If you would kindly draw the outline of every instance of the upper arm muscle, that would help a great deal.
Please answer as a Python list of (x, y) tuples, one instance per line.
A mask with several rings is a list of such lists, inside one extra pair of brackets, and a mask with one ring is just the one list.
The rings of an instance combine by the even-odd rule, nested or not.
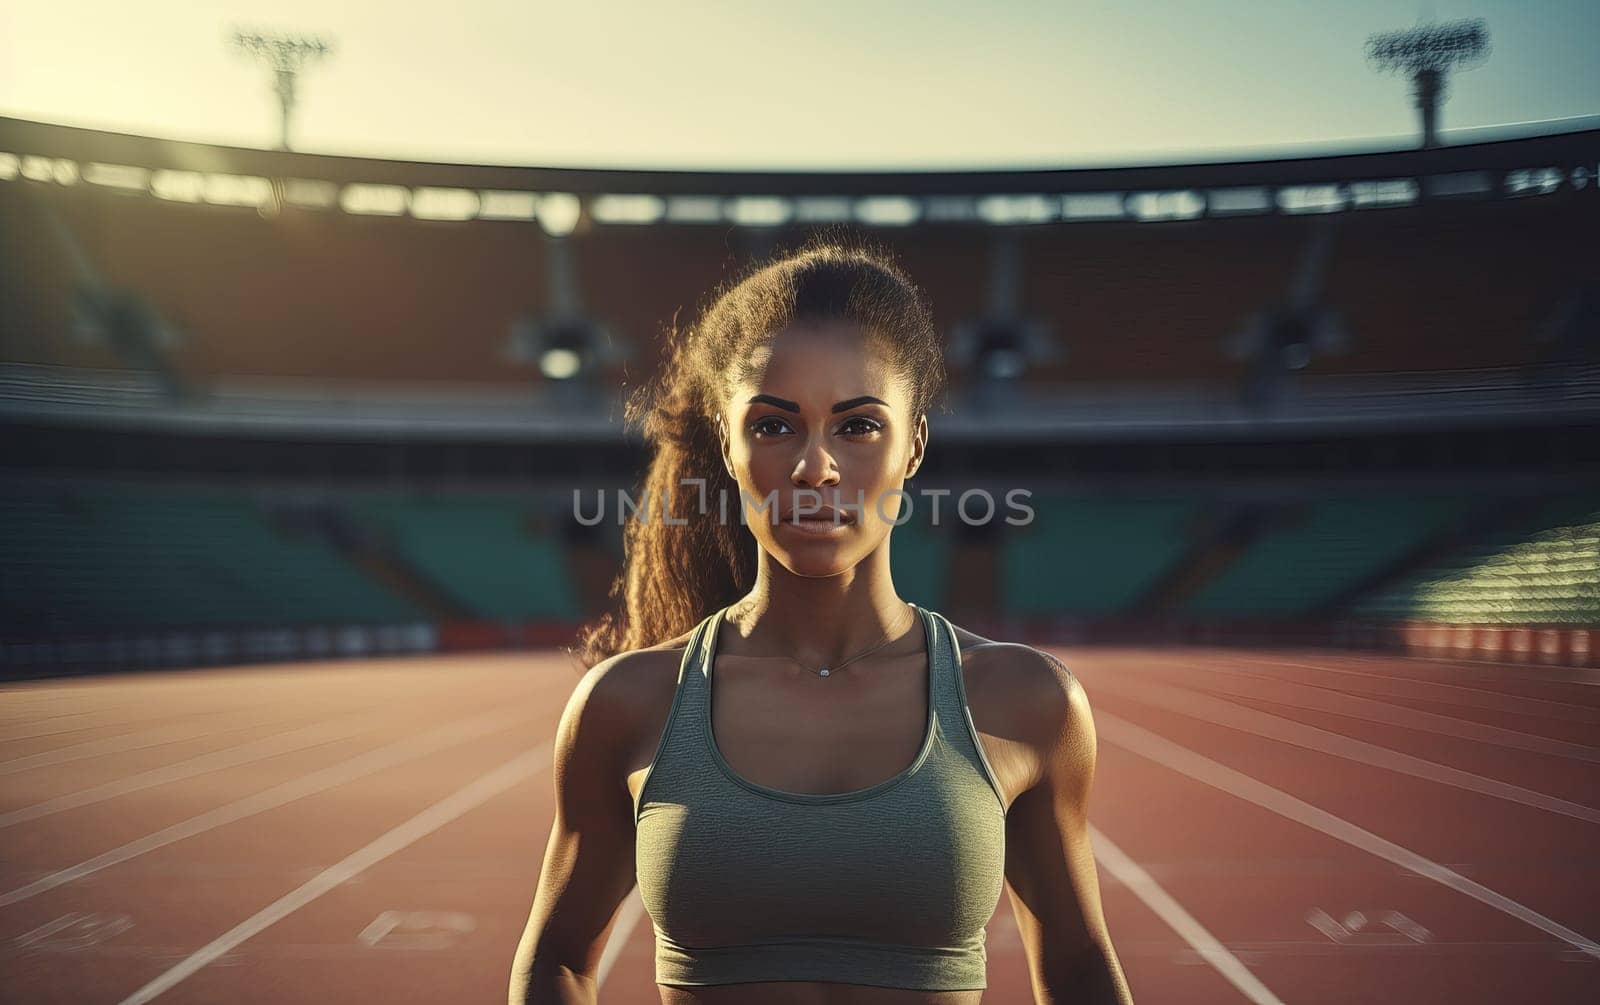
[(630, 707), (625, 668), (618, 666), (631, 655), (622, 653), (589, 669), (568, 700), (557, 730), (554, 760), (555, 810), (533, 906), (514, 965), (511, 1002), (521, 1001), (531, 985), (551, 989), (561, 980), (590, 986), (616, 909), (634, 884), (634, 833), (631, 804), (623, 764), (636, 718)]
[(1089, 838), (1087, 812), (1096, 763), (1096, 738), (1087, 696), (1073, 674), (1053, 656), (1029, 648), (1027, 658), (1035, 662), (1028, 689), (1028, 732), (1034, 737), (1041, 765), (1034, 785), (1017, 797), (1007, 817), (1007, 873), (1008, 889), (1036, 986), (1048, 985), (1098, 951), (1109, 952), (1109, 939), (1102, 913), (1096, 869)]

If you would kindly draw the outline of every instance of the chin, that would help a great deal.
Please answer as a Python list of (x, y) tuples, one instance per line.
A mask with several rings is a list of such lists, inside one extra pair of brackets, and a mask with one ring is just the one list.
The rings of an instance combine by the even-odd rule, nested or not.
[(810, 579), (825, 579), (843, 575), (853, 567), (849, 564), (839, 563), (825, 564), (814, 562), (802, 563), (783, 562), (784, 566), (792, 574), (798, 577)]
[(846, 572), (857, 563), (838, 542), (815, 542), (796, 547), (785, 544), (769, 547), (769, 551), (787, 569), (793, 574), (809, 578), (826, 578)]

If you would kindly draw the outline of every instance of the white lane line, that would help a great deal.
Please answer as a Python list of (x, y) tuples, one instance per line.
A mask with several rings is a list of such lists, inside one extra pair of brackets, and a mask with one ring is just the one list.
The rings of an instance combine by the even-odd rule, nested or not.
[(86, 723), (73, 726), (66, 726), (46, 720), (27, 720), (26, 724), (32, 728), (0, 736), (0, 743), (42, 738), (116, 727), (129, 726), (136, 730), (154, 725), (198, 716), (224, 713), (232, 710), (211, 708), (189, 713), (165, 714), (129, 719), (118, 719), (110, 722)]
[(0, 907), (9, 906), (162, 847), (423, 756), (510, 728), (526, 721), (526, 712), (501, 710), (452, 723), (418, 736), (408, 737), (315, 772), (279, 784), (129, 842), (73, 866), (51, 873), (0, 896)]
[(6, 827), (125, 795), (133, 792), (215, 771), (260, 761), (286, 753), (309, 748), (358, 735), (372, 728), (382, 717), (369, 710), (360, 714), (315, 724), (190, 758), (0, 814), (0, 828)]
[(1301, 723), (1174, 685), (1163, 691), (1154, 688), (1102, 682), (1097, 688), (1140, 703), (1298, 747), (1559, 814), (1600, 825), (1600, 810), (1502, 781), (1478, 775), (1307, 724)]
[(11, 709), (20, 713), (0, 718), (0, 729), (28, 723), (59, 725), (58, 720), (97, 714), (101, 709), (74, 709), (70, 711), (57, 711), (50, 707), (34, 709), (22, 709), (14, 704)]
[[(1319, 712), (1536, 753), (1600, 764), (1600, 748), (1513, 730), (1353, 695), (1326, 687), (1283, 680), (1270, 675), (1245, 671), (1216, 671), (1197, 667), (1183, 674), (1184, 686), (1212, 693), (1270, 701), (1275, 704), (1307, 711)], [(1195, 679), (1202, 674), (1221, 677), (1229, 681), (1242, 677), (1252, 682), (1249, 686)]]
[(252, 728), (281, 725), (290, 720), (276, 719), (266, 721), (250, 722), (218, 729), (211, 723), (200, 723), (150, 732), (138, 731), (112, 736), (104, 739), (87, 741), (0, 762), (0, 776), (81, 760), (106, 754), (123, 752), (230, 733)]
[(1124, 885), (1250, 1001), (1259, 1005), (1285, 1005), (1282, 1001), (1246, 968), (1244, 964), (1162, 887), (1136, 862), (1091, 824), (1089, 829), (1096, 860)]
[(550, 765), (554, 746), (548, 741), (505, 762), (381, 836), (227, 931), (124, 999), (121, 1005), (138, 1005), (149, 1002), (251, 938), (378, 863), (446, 825)]
[(1272, 659), (1253, 658), (1230, 653), (1219, 658), (1250, 664), (1274, 667), (1292, 667), (1363, 679), (1362, 689), (1370, 693), (1382, 691), (1393, 697), (1432, 701), (1463, 707), (1515, 713), (1534, 717), (1600, 724), (1600, 709), (1577, 704), (1507, 694), (1489, 689), (1442, 683), (1352, 669)]
[(1600, 944), (1515, 901), (1444, 866), (1294, 796), (1109, 713), (1097, 710), (1094, 715), (1099, 735), (1117, 745), (1178, 772), (1313, 829), (1465, 895), (1558, 938), (1591, 957), (1600, 959)]
[(609, 937), (597, 969), (596, 982), (597, 989), (603, 986), (619, 956), (625, 948), (633, 930), (646, 913), (638, 887), (635, 885), (629, 897), (625, 898), (615, 925)]

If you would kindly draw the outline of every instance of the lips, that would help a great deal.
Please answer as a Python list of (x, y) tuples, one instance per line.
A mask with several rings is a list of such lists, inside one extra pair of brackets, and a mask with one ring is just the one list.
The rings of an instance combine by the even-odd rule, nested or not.
[(792, 511), (779, 517), (783, 522), (837, 524), (843, 525), (855, 523), (855, 514), (850, 510), (840, 511), (825, 505), (813, 512), (809, 511), (802, 514)]

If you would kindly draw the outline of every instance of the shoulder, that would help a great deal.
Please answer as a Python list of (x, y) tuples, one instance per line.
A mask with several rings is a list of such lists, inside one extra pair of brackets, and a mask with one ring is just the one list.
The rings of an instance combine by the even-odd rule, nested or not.
[(1028, 644), (992, 640), (958, 627), (956, 631), (961, 650), (963, 677), (970, 699), (979, 695), (995, 710), (1006, 714), (1014, 725), (1057, 723), (1070, 716), (1076, 707), (1086, 700), (1081, 684), (1066, 664), (1053, 654)]
[(1060, 658), (1040, 648), (1017, 642), (995, 641), (957, 627), (957, 638), (962, 650), (962, 674), (975, 724), (985, 733), (1014, 740), (1029, 752), (1035, 780), (1059, 767), (1080, 764), (1086, 756), (1093, 759), (1094, 731), (1088, 697), (1077, 677)]
[(587, 669), (572, 690), (563, 713), (557, 739), (575, 756), (626, 759), (652, 729), (663, 725), (675, 692), (680, 668), (690, 631), (678, 637), (653, 646), (617, 653)]

